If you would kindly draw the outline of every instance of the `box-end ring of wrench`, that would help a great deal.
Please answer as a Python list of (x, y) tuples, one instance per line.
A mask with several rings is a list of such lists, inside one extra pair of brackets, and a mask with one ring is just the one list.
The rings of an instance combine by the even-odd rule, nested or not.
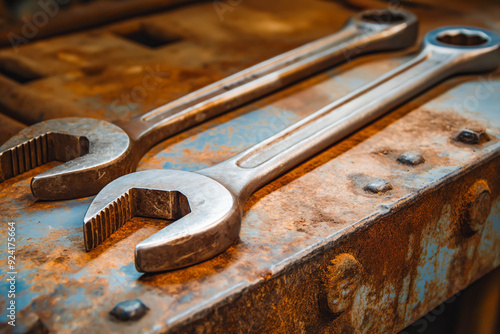
[(96, 197), (89, 208), (84, 219), (85, 245), (88, 251), (96, 246), (134, 215), (177, 220), (137, 245), (135, 249), (135, 264), (138, 271), (151, 273), (188, 266), (208, 259), (224, 251), (238, 238), (244, 205), (250, 194), (276, 177), (354, 131), (437, 83), (452, 75), (493, 70), (500, 62), (500, 35), (483, 29), (468, 27), (447, 27), (430, 32), (425, 36), (423, 48), (413, 59), (342, 98), (328, 105), (279, 133), (231, 158), (214, 166), (194, 172), (170, 170), (152, 170), (133, 173), (122, 177), (110, 183)]
[(130, 120), (113, 124), (105, 121), (87, 118), (69, 118), (48, 120), (29, 127), (13, 137), (0, 148), (0, 182), (52, 160), (67, 162), (34, 177), (31, 182), (31, 189), (34, 196), (43, 200), (57, 200), (84, 197), (95, 194), (114, 179), (134, 171), (142, 156), (157, 143), (183, 130), (252, 100), (270, 93), (289, 84), (356, 56), (370, 52), (400, 49), (413, 45), (417, 36), (417, 18), (412, 14), (402, 10), (370, 10), (358, 14), (349, 20), (343, 29), (336, 33), (310, 43), (249, 68), (151, 111), (144, 115)]

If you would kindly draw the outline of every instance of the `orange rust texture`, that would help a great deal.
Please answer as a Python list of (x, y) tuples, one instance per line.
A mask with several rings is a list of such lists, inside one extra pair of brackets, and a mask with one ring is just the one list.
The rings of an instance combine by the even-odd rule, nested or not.
[[(0, 51), (0, 62), (9, 62), (11, 71), (36, 73), (41, 79), (21, 84), (0, 76), (0, 101), (16, 112), (15, 117), (31, 123), (44, 119), (66, 116), (88, 116), (111, 120), (124, 119), (140, 114), (258, 62), (338, 30), (352, 11), (324, 2), (318, 2), (313, 5), (302, 1), (274, 1), (263, 5), (263, 1), (246, 1), (235, 10), (228, 12), (221, 19), (212, 2), (197, 4), (130, 20), (83, 32), (51, 39), (50, 43), (34, 42), (16, 49), (6, 48)], [(120, 36), (144, 28), (167, 37), (174, 36), (177, 41), (154, 49), (126, 39)], [(144, 85), (144, 78), (153, 72), (157, 84)]]
[[(324, 211), (325, 203), (331, 203), (335, 200), (327, 193), (323, 194), (324, 201), (313, 186), (318, 179), (318, 175), (304, 176), (326, 164), (339, 163), (335, 158), (366, 141), (377, 133), (392, 139), (391, 151), (386, 147), (391, 141), (382, 142), (377, 146), (368, 144), (364, 149), (371, 148), (372, 153), (363, 151), (364, 156), (389, 166), (401, 148), (393, 143), (394, 139), (407, 132), (413, 135), (423, 133), (427, 137), (434, 137), (434, 132), (450, 139), (456, 130), (470, 123), (471, 121), (453, 114), (432, 112), (424, 108), (408, 113), (411, 108), (429, 99), (428, 95), (434, 96), (452, 87), (454, 83), (448, 83), (423, 97), (400, 109), (378, 121), (307, 162), (255, 194), (247, 207), (247, 213), (255, 206), (267, 206), (272, 212), (284, 208), (287, 213), (278, 216), (278, 221), (296, 213), (293, 228), (307, 236), (311, 233), (313, 227), (326, 223), (333, 230), (343, 225), (346, 221), (336, 221), (335, 215)], [(126, 225), (99, 248), (90, 253), (84, 253), (80, 233), (71, 242), (71, 247), (58, 249), (39, 247), (50, 243), (52, 239), (65, 238), (75, 234), (68, 230), (65, 235), (50, 234), (33, 245), (21, 250), (20, 257), (32, 259), (32, 267), (26, 266), (26, 269), (40, 267), (39, 280), (49, 279), (47, 275), (64, 285), (70, 284), (85, 290), (91, 296), (94, 289), (100, 289), (111, 284), (104, 278), (95, 279), (91, 284), (65, 280), (64, 275), (55, 274), (54, 270), (63, 273), (79, 271), (84, 265), (90, 272), (101, 273), (110, 268), (119, 269), (123, 264), (122, 260), (133, 262), (133, 246), (140, 240), (160, 229), (166, 223), (153, 221), (143, 218), (135, 218), (131, 223)], [(252, 264), (241, 260), (246, 254), (254, 252), (252, 244), (245, 240), (232, 247), (225, 253), (212, 260), (199, 265), (170, 273), (142, 277), (138, 280), (139, 284), (153, 290), (158, 294), (172, 296), (183, 293), (183, 284), (190, 282), (200, 282), (199, 289), (204, 285), (200, 283), (219, 273), (224, 273), (230, 267), (237, 263), (239, 275), (253, 277), (259, 273), (252, 272)], [(57, 207), (61, 203), (35, 203), (28, 191), (27, 182), (36, 172), (29, 172), (24, 177), (26, 182), (20, 182), (20, 177), (6, 181), (3, 193), (4, 199), (14, 196), (17, 201), (28, 203), (27, 210), (42, 211)], [(436, 165), (449, 165), (448, 158), (438, 156), (438, 151), (426, 150), (427, 165), (419, 166), (421, 171)], [(51, 307), (57, 304), (61, 299), (48, 296), (37, 299), (37, 304), (46, 305), (38, 314), (46, 319), (51, 319)], [(300, 197), (292, 191), (278, 191), (300, 178), (303, 183), (300, 187)], [(299, 299), (316, 296), (305, 291), (293, 295), (293, 305), (302, 303)], [(360, 211), (361, 203), (342, 204), (338, 202), (342, 199), (339, 195), (336, 206)], [(395, 127), (398, 131), (382, 133), (384, 129), (404, 117), (405, 122)], [(267, 305), (264, 299), (268, 297), (263, 292), (257, 295), (254, 305), (261, 302)], [(310, 198), (320, 201), (317, 207), (296, 198)], [(269, 227), (269, 236), (278, 227), (271, 221)], [(359, 192), (357, 185), (352, 183), (350, 192)], [(263, 272), (260, 277), (267, 278), (273, 273)], [(100, 263), (106, 263), (107, 268), (98, 269)], [(299, 277), (295, 284), (299, 285), (305, 282)], [(360, 242), (356, 247), (365, 248), (365, 244)], [(455, 144), (458, 149), (464, 149), (463, 145)], [(376, 247), (382, 247), (387, 243), (379, 243)], [(316, 305), (314, 298), (309, 303)], [(258, 318), (258, 312), (251, 315)], [(51, 166), (43, 166), (43, 171)], [(402, 143), (402, 148), (409, 143)], [(379, 200), (370, 197), (374, 202)], [(394, 194), (401, 190), (395, 189)], [(121, 298), (127, 298), (125, 293)], [(272, 196), (265, 197), (272, 192)]]
[[(305, 259), (288, 266), (285, 273), (277, 275), (270, 268), (261, 271), (255, 263), (273, 261), (273, 247), (288, 233), (293, 233), (293, 242), (286, 243), (280, 251), (295, 257), (299, 251), (295, 247), (309, 244), (305, 241), (329, 235), (373, 212), (375, 207), (411, 192), (404, 182), (437, 166), (453, 167), (461, 151), (475, 151), (464, 163), (482, 155), (482, 148), (470, 148), (449, 139), (464, 126), (484, 128), (487, 124), (471, 120), (452, 112), (436, 112), (419, 107), (472, 78), (456, 78), (432, 89), (269, 184), (252, 196), (245, 210), (242, 239), (218, 257), (199, 265), (157, 275), (141, 275), (133, 271), (133, 246), (160, 229), (167, 223), (137, 216), (92, 253), (84, 253), (80, 221), (67, 230), (55, 230), (19, 249), (25, 270), (37, 270), (35, 275), (28, 277), (33, 293), (46, 293), (34, 299), (26, 311), (36, 313), (52, 329), (65, 323), (53, 315), (65, 314), (64, 300), (83, 289), (79, 294), (91, 299), (92, 305), (79, 308), (74, 320), (81, 324), (95, 323), (100, 329), (122, 327), (107, 318), (107, 311), (122, 299), (141, 297), (153, 307), (144, 321), (135, 325), (145, 329), (159, 323), (162, 328), (206, 331), (261, 329), (262, 331), (288, 332), (291, 330), (354, 332), (363, 326), (376, 332), (384, 322), (375, 320), (388, 319), (385, 330), (400, 329), (449, 295), (450, 290), (461, 288), (490, 269), (491, 259), (466, 258), (473, 254), (478, 235), (466, 239), (457, 234), (455, 228), (447, 229), (445, 244), (460, 250), (454, 259), (454, 269), (446, 273), (450, 287), (428, 286), (438, 294), (401, 311), (395, 301), (380, 305), (383, 296), (393, 290), (397, 296), (405, 296), (404, 287), (408, 286), (408, 299), (418, 295), (412, 281), (402, 281), (407, 274), (415, 275), (415, 265), (421, 263), (417, 255), (423, 250), (422, 237), (431, 235), (440, 215), (452, 221), (458, 217), (461, 189), (467, 189), (477, 175), (485, 175), (495, 199), (498, 201), (498, 161), (469, 174), (456, 185), (450, 184), (430, 193), (411, 204), (416, 206), (388, 216), (348, 240), (341, 237), (326, 247), (319, 247)], [(116, 27), (121, 33), (140, 24), (143, 20), (135, 19), (92, 31), (36, 42), (20, 49), (18, 57), (42, 64), (47, 77), (23, 85), (32, 95), (25, 94), (18, 85), (5, 86), (0, 79), (0, 99), (12, 99), (18, 108), (13, 110), (31, 121), (70, 114), (75, 110), (79, 113), (114, 120), (139, 114), (247, 66), (338, 29), (358, 8), (340, 6), (337, 2), (315, 1), (246, 1), (221, 22), (210, 3), (153, 15), (147, 20), (185, 38), (182, 41), (152, 51), (118, 38), (109, 32)], [(336, 254), (352, 253), (362, 265), (363, 279), (357, 293), (360, 309), (372, 304), (363, 317), (351, 309), (338, 316), (328, 313), (324, 279), (327, 266)], [(72, 202), (37, 202), (29, 192), (29, 178), (56, 165), (51, 163), (9, 180), (0, 185), (0, 201), (11, 216), (27, 217), (66, 207), (69, 215)], [(299, 93), (300, 98), (291, 98), (281, 105), (302, 117), (329, 99), (320, 89), (304, 92), (304, 88), (326, 81), (327, 73), (264, 99), (265, 105)], [(462, 15), (430, 3), (428, 7), (409, 8), (420, 17), (422, 34), (434, 27), (451, 23), (484, 26), (482, 17)], [(112, 112), (110, 104), (142, 83), (147, 67), (160, 64), (160, 71), (169, 72), (135, 109)], [(242, 115), (256, 106), (247, 106), (173, 138), (156, 147), (144, 159), (143, 168), (162, 168), (162, 160), (155, 155), (169, 149), (169, 146)], [(200, 307), (206, 301), (207, 290), (227, 283), (258, 282), (241, 295), (235, 294), (224, 307)], [(359, 187), (369, 176), (380, 172), (392, 180), (402, 181), (386, 196), (368, 195)], [(408, 147), (416, 147), (422, 142), (426, 163), (412, 170), (394, 165), (395, 157)], [(191, 157), (188, 151), (184, 156), (193, 164), (215, 164), (242, 148), (227, 146)], [(387, 70), (388, 64), (382, 62), (389, 55), (373, 55), (353, 62), (334, 73), (340, 77), (345, 71), (361, 65), (372, 68), (364, 76)], [(186, 310), (181, 307), (190, 303), (203, 311), (195, 316), (205, 318), (191, 325), (182, 322), (178, 327), (168, 328), (167, 321)], [(260, 231), (250, 218), (256, 215), (268, 224)], [(340, 96), (350, 89), (338, 84), (336, 93)], [(68, 244), (53, 246), (54, 240), (67, 239)], [(45, 219), (39, 229), (50, 227), (50, 219)], [(55, 101), (71, 106), (73, 110), (54, 105)], [(130, 271), (111, 276), (127, 265)], [(0, 59), (13, 51), (0, 50)], [(441, 148), (449, 151), (452, 156), (440, 155)], [(43, 103), (33, 97), (45, 93)], [(445, 198), (450, 209), (444, 208), (440, 198)], [(369, 294), (375, 296), (375, 302), (363, 298)], [(69, 278), (70, 274), (81, 273), (79, 279)], [(88, 205), (91, 199), (80, 200), (80, 205)], [(399, 128), (388, 133), (387, 128), (397, 125)], [(466, 252), (466, 244), (472, 247), (471, 253)], [(449, 140), (432, 142), (436, 138)]]
[[(348, 238), (342, 238), (327, 248), (319, 249), (295, 270), (272, 278), (254, 287), (229, 306), (231, 310), (219, 309), (208, 314), (202, 320), (171, 331), (215, 333), (246, 331), (282, 333), (299, 332), (334, 333), (359, 333), (396, 332), (415, 320), (479, 278), (494, 269), (492, 258), (497, 254), (479, 254), (478, 246), (484, 236), (481, 232), (469, 237), (463, 235), (460, 228), (460, 216), (463, 210), (463, 192), (475, 183), (479, 176), (489, 184), (495, 202), (500, 198), (500, 179), (498, 175), (500, 160), (496, 159), (481, 167), (471, 170), (456, 182), (450, 182), (428, 193), (394, 213), (390, 213)], [(358, 302), (339, 315), (331, 312), (327, 304), (328, 274), (333, 259), (344, 253), (352, 255), (361, 265), (362, 276), (356, 293)], [(451, 266), (446, 274), (446, 282), (435, 280), (426, 287), (425, 299), (419, 297), (417, 283), (418, 269), (425, 265), (422, 246), (427, 236), (424, 232), (429, 229), (434, 230), (443, 216), (443, 210), (446, 206), (450, 208), (447, 224), (448, 231), (438, 231), (447, 237), (442, 239), (436, 257), (447, 247), (455, 250)], [(361, 293), (361, 289), (370, 290), (369, 299)], [(388, 298), (388, 292), (395, 295)], [(474, 249), (471, 255), (469, 249)]]

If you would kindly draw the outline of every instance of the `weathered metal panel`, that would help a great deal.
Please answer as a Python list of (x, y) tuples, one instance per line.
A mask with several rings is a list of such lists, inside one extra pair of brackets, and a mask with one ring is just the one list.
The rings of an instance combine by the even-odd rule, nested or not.
[[(388, 332), (400, 330), (467, 285), (500, 264), (500, 112), (500, 72), (456, 78), (439, 85), (291, 171), (255, 193), (246, 206), (240, 240), (225, 253), (196, 266), (156, 275), (140, 275), (134, 268), (133, 246), (165, 225), (164, 221), (136, 217), (92, 252), (84, 252), (82, 229), (83, 216), (92, 198), (57, 202), (37, 202), (28, 190), (30, 177), (57, 164), (50, 163), (0, 184), (1, 235), (6, 236), (6, 222), (15, 221), (17, 228), (17, 293), (18, 321), (60, 332), (158, 332), (312, 332)], [(79, 108), (80, 112), (111, 119), (137, 114), (243, 67), (328, 32), (327, 25), (338, 27), (353, 12), (334, 3), (293, 1), (287, 6), (282, 2), (247, 1), (227, 13), (222, 23), (210, 3), (163, 14), (176, 21), (208, 20), (206, 31), (218, 30), (209, 42), (193, 41), (177, 46), (181, 56), (168, 58), (170, 75), (143, 100), (118, 110), (111, 107), (112, 103), (141, 83), (147, 71), (161, 56), (174, 51), (171, 45), (160, 52), (132, 51), (131, 59), (119, 58), (120, 46), (107, 57), (85, 59), (91, 63), (108, 62), (114, 74), (126, 67), (124, 77), (101, 74), (86, 76), (73, 64), (61, 70), (58, 59), (52, 77), (24, 85), (35, 90), (35, 97), (43, 93)], [(142, 159), (139, 169), (168, 168), (191, 170), (217, 163), (272, 134), (403, 62), (409, 56), (404, 52), (364, 57), (316, 76), (187, 131), (156, 146)], [(45, 55), (38, 61), (46, 62), (70, 42), (72, 54), (90, 47), (83, 34), (30, 44), (22, 54), (27, 57), (36, 50)], [(137, 322), (125, 323), (113, 319), (108, 313), (118, 302), (135, 298), (139, 298), (151, 309)], [(499, 24), (441, 13), (442, 21), (421, 14), (422, 33), (448, 22), (482, 25), (500, 31)], [(462, 129), (485, 130), (491, 140), (477, 145), (464, 144), (455, 139)], [(364, 191), (365, 185), (379, 177), (391, 183), (392, 189), (379, 195)], [(397, 161), (401, 153), (417, 150), (426, 162), (410, 167)], [(235, 43), (228, 36), (245, 36), (245, 42), (267, 38), (257, 49)], [(489, 216), (474, 234), (466, 224), (471, 216)], [(249, 25), (256, 18), (262, 19), (254, 31), (235, 21), (245, 19)], [(217, 53), (227, 47), (231, 67)], [(2, 267), (0, 290), (4, 292), (8, 284)], [(95, 36), (97, 45), (109, 43), (104, 34)], [(8, 299), (1, 294), (0, 307), (4, 311)], [(271, 13), (280, 6), (284, 7), (282, 16)], [(205, 71), (201, 63), (214, 60)], [(327, 22), (328, 14), (339, 19)], [(45, 118), (43, 111), (32, 117)], [(481, 197), (478, 207), (470, 204)], [(142, 67), (132, 72), (136, 62)], [(281, 44), (276, 41), (287, 36)]]
[(45, 0), (41, 1), (26, 1), (10, 10), (2, 2), (0, 6), (2, 17), (2, 25), (0, 29), (0, 47), (18, 47), (40, 39), (101, 25), (127, 18), (139, 16), (157, 11), (166, 10), (193, 2), (188, 0), (143, 0), (103, 1)]

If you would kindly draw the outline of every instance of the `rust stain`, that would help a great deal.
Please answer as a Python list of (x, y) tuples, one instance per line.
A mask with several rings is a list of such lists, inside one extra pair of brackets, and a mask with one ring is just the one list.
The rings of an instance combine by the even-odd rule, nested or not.
[[(476, 78), (468, 77), (443, 83), (336, 144), (256, 192), (245, 207), (241, 239), (221, 255), (196, 266), (156, 275), (141, 275), (134, 270), (134, 246), (170, 222), (136, 217), (92, 252), (85, 253), (80, 224), (90, 199), (64, 202), (37, 202), (29, 192), (29, 178), (58, 164), (53, 162), (2, 183), (0, 190), (5, 216), (18, 222), (19, 226), (44, 214), (51, 213), (24, 235), (19, 253), (26, 273), (26, 312), (37, 314), (52, 331), (70, 332), (70, 324), (85, 325), (92, 324), (104, 332), (123, 332), (123, 325), (110, 319), (106, 313), (119, 301), (141, 297), (153, 310), (140, 322), (130, 325), (129, 330), (204, 332), (232, 331), (317, 332), (391, 332), (399, 329), (500, 263), (498, 233), (489, 220), (482, 231), (466, 238), (456, 224), (466, 207), (461, 194), (480, 178), (487, 180), (495, 203), (500, 202), (499, 165), (497, 155), (472, 171), (460, 169), (491, 153), (498, 141), (495, 137), (485, 145), (472, 148), (453, 141), (454, 134), (464, 127), (485, 128), (485, 121), (457, 115), (452, 107), (428, 108), (426, 102), (447, 102), (444, 93)], [(76, 113), (111, 120), (127, 119), (269, 57), (335, 31), (354, 10), (332, 2), (274, 1), (246, 1), (221, 23), (210, 2), (148, 17), (166, 31), (183, 32), (181, 41), (154, 50), (125, 41), (113, 31), (135, 29), (141, 18), (20, 47), (20, 53), (31, 60), (35, 55), (46, 68), (47, 77), (23, 85), (1, 83), (1, 99), (32, 121)], [(252, 144), (250, 137), (228, 142), (244, 124), (223, 126), (230, 122), (274, 109), (290, 112), (285, 121), (292, 123), (354, 88), (338, 78), (358, 78), (352, 71), (361, 66), (373, 77), (395, 66), (405, 53), (398, 54), (371, 56), (309, 79), (187, 131), (156, 146), (141, 161), (140, 169), (161, 168), (168, 162), (178, 168), (191, 168), (218, 163)], [(337, 315), (328, 310), (324, 275), (333, 258), (341, 253), (351, 254), (362, 266), (363, 270), (350, 307)], [(445, 23), (486, 25), (476, 19), (417, 8), (423, 33)], [(146, 68), (160, 66), (159, 85), (143, 99), (130, 102), (121, 98), (143, 83)], [(384, 195), (369, 195), (361, 189), (364, 182), (374, 177), (388, 178), (395, 188)], [(421, 150), (427, 162), (412, 168), (396, 163), (397, 155), (411, 149)], [(394, 202), (420, 191), (426, 177), (435, 181), (430, 189), (400, 205)], [(446, 167), (460, 174), (454, 179), (440, 179)], [(199, 148), (181, 144), (201, 138), (208, 138)], [(254, 29), (258, 23), (247, 18), (262, 18), (266, 23)], [(110, 105), (116, 100), (126, 108), (114, 109)], [(69, 218), (56, 226), (52, 221), (63, 216)], [(500, 217), (498, 204), (489, 215)], [(206, 21), (204, 27), (192, 23)], [(55, 105), (52, 100), (67, 103)]]

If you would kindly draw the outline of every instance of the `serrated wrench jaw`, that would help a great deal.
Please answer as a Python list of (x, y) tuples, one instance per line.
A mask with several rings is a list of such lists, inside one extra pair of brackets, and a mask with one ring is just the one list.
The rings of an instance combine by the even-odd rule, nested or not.
[[(31, 187), (34, 196), (42, 200), (55, 200), (77, 198), (93, 195), (111, 180), (124, 173), (121, 169), (128, 171), (134, 166), (127, 167), (127, 156), (130, 151), (131, 142), (127, 134), (117, 126), (105, 121), (88, 118), (65, 118), (49, 120), (35, 124), (21, 131), (0, 147), (0, 182), (16, 176), (51, 161), (61, 161), (65, 163), (33, 177)], [(119, 169), (115, 166), (120, 164), (126, 167)]]
[(125, 223), (135, 216), (167, 219), (175, 221), (137, 245), (135, 249), (135, 265), (139, 272), (150, 273), (182, 268), (211, 258), (225, 251), (238, 237), (241, 224), (241, 207), (237, 198), (223, 185), (211, 178), (192, 172), (169, 170), (149, 170), (126, 175), (111, 182), (99, 193), (91, 204), (84, 219), (84, 232), (86, 249), (91, 250), (100, 244)]

